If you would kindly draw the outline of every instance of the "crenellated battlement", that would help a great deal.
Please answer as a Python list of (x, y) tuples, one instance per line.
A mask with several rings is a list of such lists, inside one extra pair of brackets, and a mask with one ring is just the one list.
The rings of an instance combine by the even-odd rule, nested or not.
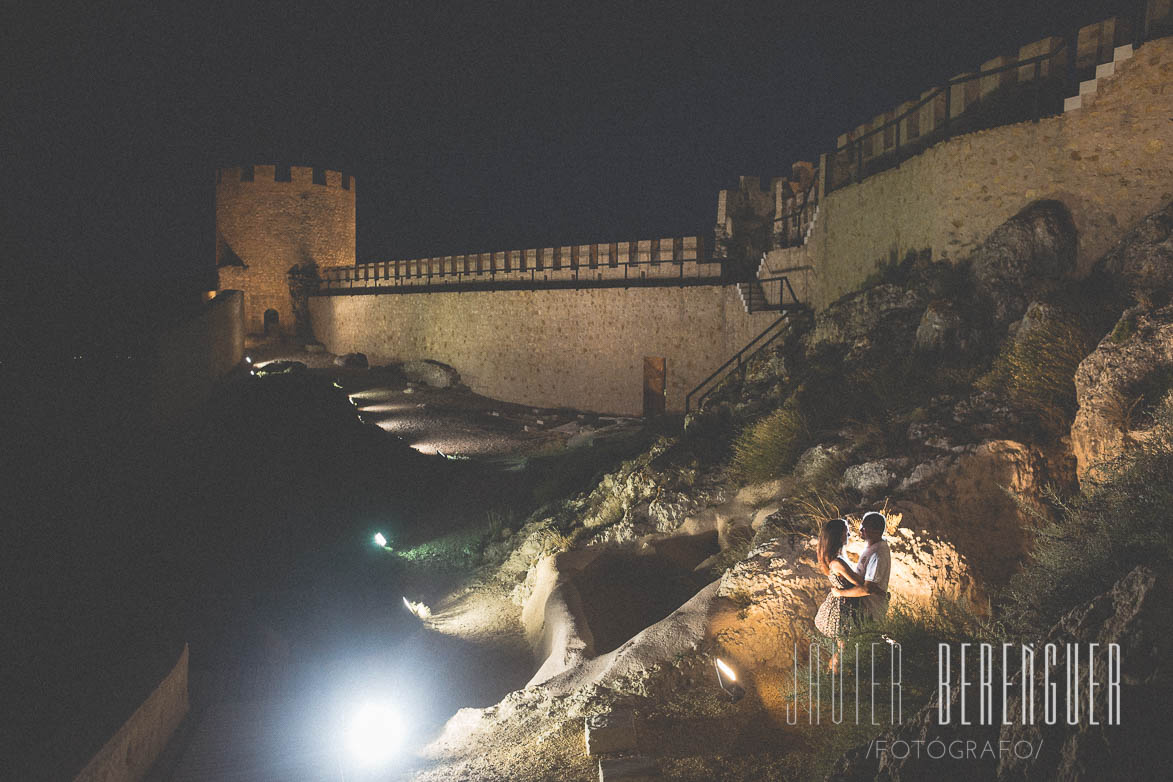
[(997, 226), (1035, 200), (1058, 199), (1068, 205), (1080, 234), (1077, 263), (1083, 273), (1138, 220), (1166, 203), (1173, 174), (1173, 92), (1167, 88), (1173, 63), (1173, 0), (1145, 0), (1142, 24), (1112, 19), (1032, 42), (953, 78), (827, 143), (820, 154), (771, 179), (745, 177), (718, 195), (716, 229), (709, 235), (534, 248), (355, 264), (353, 181), (323, 169), (264, 166), (224, 168), (217, 175), (217, 221), (221, 287), (244, 289), (249, 332), (275, 322), (288, 334), (291, 267), (317, 263), (321, 285), (306, 301), (316, 336), (333, 352), (361, 351), (380, 361), (426, 358), (453, 364), (474, 391), (530, 403), (632, 413), (649, 408), (646, 367), (668, 368), (650, 387), (666, 396), (666, 410), (684, 410), (687, 392), (765, 328), (778, 309), (795, 301), (820, 310), (892, 265), (907, 261), (953, 262), (968, 257)]
[(218, 187), (235, 183), (248, 184), (280, 184), (285, 183), (303, 186), (319, 186), (331, 189), (339, 189), (353, 193), (355, 189), (355, 181), (354, 176), (346, 172), (317, 167), (274, 164), (255, 164), (257, 165), (236, 166), (217, 169), (215, 173), (215, 183)]
[(623, 281), (642, 282), (685, 280), (720, 280), (724, 272), (723, 263), (708, 256), (702, 237), (697, 236), (664, 238), (462, 254), (359, 264), (353, 267), (328, 269), (321, 272), (323, 291), (360, 288), (383, 288), (518, 282), (543, 283), (575, 282), (588, 283)]
[(243, 290), (246, 327), (248, 333), (293, 334), (295, 326), (288, 276), (291, 268), (314, 265), (321, 269), (355, 264), (355, 178), (344, 172), (318, 167), (269, 164), (220, 168), (215, 174), (216, 256), (220, 288)]

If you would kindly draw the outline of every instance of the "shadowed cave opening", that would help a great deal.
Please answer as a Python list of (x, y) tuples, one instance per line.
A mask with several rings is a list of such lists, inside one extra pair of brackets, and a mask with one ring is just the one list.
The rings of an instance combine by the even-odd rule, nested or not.
[(718, 551), (717, 533), (678, 537), (657, 542), (653, 551), (647, 554), (620, 549), (603, 553), (574, 578), (582, 603), (582, 610), (594, 640), (594, 651), (598, 656), (613, 651), (645, 628), (667, 617), (713, 580), (706, 568), (696, 573), (693, 568)]

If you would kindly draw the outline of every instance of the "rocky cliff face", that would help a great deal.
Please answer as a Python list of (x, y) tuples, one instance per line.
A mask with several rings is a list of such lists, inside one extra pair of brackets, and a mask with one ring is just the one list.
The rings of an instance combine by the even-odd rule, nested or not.
[(1103, 474), (1097, 466), (1118, 456), (1128, 447), (1151, 436), (1152, 420), (1147, 414), (1173, 387), (1173, 305), (1155, 309), (1134, 308), (1125, 312), (1117, 326), (1079, 366), (1075, 379), (1079, 409), (1070, 433), (1080, 479), (1095, 478)]
[[(687, 421), (684, 437), (662, 439), (644, 454), (601, 478), (594, 491), (572, 498), (530, 520), (508, 545), (512, 552), (495, 575), (525, 608), (552, 676), (533, 689), (559, 693), (600, 692), (638, 680), (638, 706), (665, 720), (664, 741), (704, 742), (703, 731), (686, 727), (718, 654), (745, 674), (746, 699), (717, 722), (749, 731), (763, 743), (784, 727), (786, 684), (795, 644), (802, 648), (814, 638), (813, 618), (828, 584), (814, 564), (814, 531), (822, 519), (884, 510), (894, 559), (890, 587), (895, 602), (930, 612), (942, 598), (997, 623), (1000, 592), (1031, 559), (1039, 528), (1053, 515), (1053, 491), (1072, 493), (1097, 462), (1152, 434), (1148, 408), (1173, 385), (1173, 311), (1166, 299), (1169, 209), (1151, 217), (1104, 260), (1091, 283), (1071, 279), (1078, 238), (1064, 205), (1051, 201), (1032, 204), (1001, 227), (970, 258), (953, 265), (914, 258), (871, 287), (848, 295), (813, 317), (794, 319), (776, 343), (751, 361), (743, 376), (731, 377)], [(1035, 643), (1119, 644), (1124, 659), (1124, 725), (938, 725), (935, 700), (878, 738), (884, 741), (1028, 742), (1043, 749), (1027, 758), (1002, 754), (935, 764), (928, 756), (878, 756), (864, 744), (841, 757), (830, 779), (1098, 779), (1134, 773), (1153, 779), (1166, 754), (1142, 751), (1137, 742), (1152, 735), (1170, 693), (1168, 576), (1142, 566), (1097, 598), (1071, 610)], [(592, 596), (581, 560), (602, 561), (616, 550), (645, 563), (670, 560), (699, 576), (720, 577), (677, 610), (608, 652), (595, 654), (587, 632)], [(786, 467), (770, 481), (748, 484), (729, 446), (783, 407), (799, 420), (788, 432)], [(790, 747), (745, 744), (743, 779), (759, 779), (754, 767), (776, 769)], [(1139, 290), (1141, 305), (1127, 311), (1111, 335), (1104, 336), (1123, 310), (1121, 289)], [(576, 589), (584, 622), (559, 620), (575, 612), (568, 585)], [(691, 763), (664, 757), (661, 768), (680, 771)], [(1023, 704), (1011, 697), (1007, 713), (1018, 714)], [(1094, 697), (1097, 712), (1106, 706), (1102, 689)], [(725, 768), (715, 754), (706, 768)], [(960, 705), (956, 686), (945, 697)]]
[[(1022, 781), (1052, 779), (1057, 780), (1168, 779), (1172, 759), (1154, 743), (1173, 688), (1169, 659), (1173, 648), (1173, 607), (1168, 598), (1173, 582), (1168, 574), (1139, 566), (1101, 595), (1065, 615), (1041, 642), (1064, 650), (1069, 643), (1093, 650), (1094, 669), (1101, 677), (1108, 669), (1110, 644), (1118, 645), (1121, 665), (1120, 724), (1109, 724), (1109, 688), (1102, 685), (1090, 690), (1086, 657), (1075, 686), (1083, 696), (1080, 723), (1070, 727), (1062, 714), (1054, 725), (1046, 725), (1042, 703), (1035, 703), (1034, 723), (1023, 725), (1022, 672), (1012, 678), (1006, 710), (1009, 725), (962, 726), (957, 718), (942, 726), (938, 720), (938, 695), (903, 724), (876, 737), (883, 747), (921, 746), (922, 752), (875, 752), (874, 745), (855, 748), (841, 759), (827, 777), (828, 782), (862, 782), (866, 780), (916, 780), (933, 779)], [(972, 757), (931, 757), (925, 747), (935, 740), (947, 747), (956, 742), (974, 742), (976, 747), (1010, 748)], [(1039, 664), (1034, 671), (1033, 692), (1042, 693), (1046, 682), (1063, 682), (1066, 662), (1061, 656), (1053, 665)], [(960, 703), (960, 688), (950, 688), (951, 714), (956, 716)], [(994, 688), (994, 715), (1002, 715), (1001, 690)], [(1067, 709), (1067, 698), (1059, 697), (1058, 708)]]

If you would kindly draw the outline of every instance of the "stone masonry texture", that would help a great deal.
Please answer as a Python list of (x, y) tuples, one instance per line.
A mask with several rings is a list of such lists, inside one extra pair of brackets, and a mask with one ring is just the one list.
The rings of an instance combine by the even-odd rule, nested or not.
[(1131, 58), (1118, 64), (1116, 75), (1100, 82), (1098, 92), (1078, 110), (1048, 118), (977, 132), (938, 144), (895, 168), (825, 195), (812, 238), (818, 271), (818, 292), (813, 303), (819, 309), (856, 288), (888, 258), (929, 248), (935, 260), (956, 260), (968, 255), (992, 230), (1031, 202), (1040, 199), (1062, 200), (1072, 212), (1080, 239), (1077, 264), (1083, 273), (1137, 222), (1173, 197), (1173, 36), (1146, 42)]
[(662, 357), (667, 359), (667, 410), (683, 411), (686, 393), (779, 316), (777, 312), (746, 313), (733, 286), (695, 286), (679, 288), (605, 288), (570, 290), (506, 291), (450, 293), (317, 296), (310, 299), (311, 315), (316, 335), (333, 353), (365, 352), (373, 363), (431, 358), (454, 366), (472, 390), (491, 397), (538, 406), (568, 407), (603, 412), (638, 415), (643, 411), (643, 357)]
[[(294, 166), (289, 169), (290, 181), (275, 181), (276, 166), (258, 165), (252, 167), (252, 181), (243, 181), (248, 169), (228, 168), (217, 172), (216, 197), (216, 251), (220, 290), (237, 289), (244, 292), (245, 332), (255, 334), (264, 332), (264, 311), (272, 309), (277, 312), (282, 333), (293, 334), (293, 313), (286, 274), (291, 267), (313, 261), (321, 268), (355, 265), (355, 179), (336, 171), (318, 171), (323, 184), (314, 183), (314, 168)], [(246, 266), (230, 265), (240, 261)]]

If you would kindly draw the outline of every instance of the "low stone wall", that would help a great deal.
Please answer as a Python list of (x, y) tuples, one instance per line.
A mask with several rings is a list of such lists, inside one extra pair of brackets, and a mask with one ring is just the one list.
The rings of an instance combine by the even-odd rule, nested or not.
[(173, 669), (121, 727), (92, 758), (75, 778), (73, 782), (130, 782), (142, 779), (159, 757), (189, 709), (188, 684), (189, 652), (186, 644)]
[(207, 399), (217, 381), (241, 363), (244, 353), (244, 321), (243, 294), (239, 291), (221, 291), (196, 314), (174, 325), (159, 336), (156, 342), (153, 371), (150, 380), (150, 404), (152, 421), (157, 424), (166, 424), (177, 416), (193, 409)]
[(819, 275), (814, 304), (819, 309), (856, 288), (888, 260), (930, 248), (936, 260), (956, 260), (969, 254), (995, 228), (1035, 199), (1058, 199), (1071, 209), (1080, 238), (1078, 262), (1084, 272), (1137, 222), (1173, 199), (1173, 36), (1145, 43), (1128, 59), (1116, 64), (1114, 76), (1100, 81), (1097, 94), (1086, 97), (1082, 108), (1054, 117), (973, 133), (939, 144), (895, 168), (822, 196), (819, 218), (810, 238)]
[(454, 366), (472, 390), (494, 398), (538, 406), (565, 407), (631, 415), (642, 413), (644, 357), (663, 357), (667, 364), (667, 410), (683, 411), (686, 393), (777, 318), (778, 312), (746, 313), (733, 286), (696, 286), (677, 288), (615, 288), (451, 293), (317, 296), (311, 299), (310, 308), (316, 336), (334, 353), (363, 352), (375, 363), (428, 358)]

